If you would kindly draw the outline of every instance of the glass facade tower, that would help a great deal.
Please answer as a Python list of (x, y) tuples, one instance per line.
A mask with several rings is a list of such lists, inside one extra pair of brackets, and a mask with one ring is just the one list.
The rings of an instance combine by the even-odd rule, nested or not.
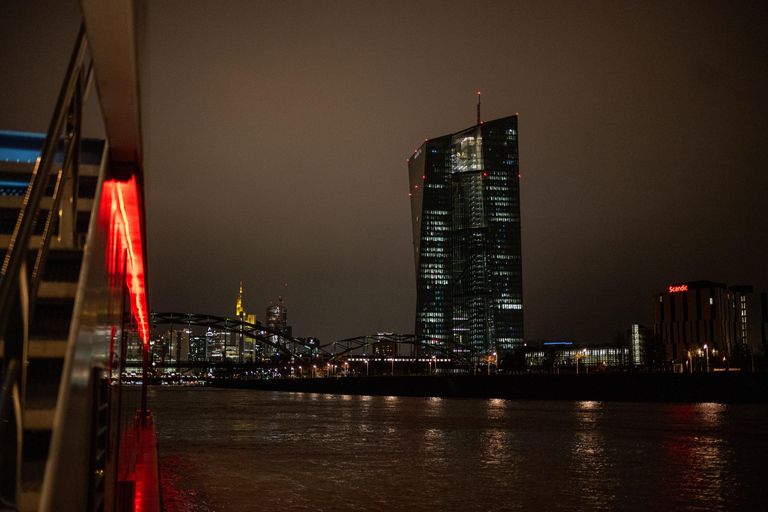
[(523, 312), (517, 116), (511, 116), (477, 125), (457, 133), (426, 141), (408, 160), (417, 287), (416, 335), (425, 337), (433, 343), (476, 353), (497, 351), (504, 352), (523, 345)]

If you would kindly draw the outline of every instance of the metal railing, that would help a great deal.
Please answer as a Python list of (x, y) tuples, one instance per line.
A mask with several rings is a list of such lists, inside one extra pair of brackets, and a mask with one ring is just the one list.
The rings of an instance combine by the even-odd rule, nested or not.
[[(16, 507), (22, 455), (22, 434), (27, 378), (26, 374), (30, 326), (32, 322), (38, 293), (49, 254), (55, 224), (59, 230), (59, 237), (72, 247), (77, 243), (76, 222), (54, 223), (54, 217), (62, 207), (62, 197), (70, 191), (65, 185), (71, 176), (72, 201), (67, 207), (72, 209), (71, 218), (76, 219), (78, 181), (81, 144), (81, 125), (83, 100), (93, 69), (90, 62), (86, 63), (87, 46), (85, 28), (81, 27), (57, 101), (40, 156), (37, 161), (0, 271), (0, 338), (4, 339), (3, 367), (4, 383), (0, 413), (0, 467), (3, 473), (0, 489), (0, 504)], [(55, 180), (51, 202), (35, 257), (30, 269), (30, 248), (42, 201), (51, 178)], [(55, 175), (51, 174), (56, 154), (63, 147), (63, 166)]]

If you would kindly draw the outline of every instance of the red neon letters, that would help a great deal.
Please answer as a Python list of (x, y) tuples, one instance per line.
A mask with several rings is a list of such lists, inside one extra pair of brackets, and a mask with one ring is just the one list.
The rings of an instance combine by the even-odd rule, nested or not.
[(669, 287), (669, 292), (672, 293), (679, 292), (688, 291), (688, 289), (687, 285), (683, 284), (682, 285), (672, 286)]

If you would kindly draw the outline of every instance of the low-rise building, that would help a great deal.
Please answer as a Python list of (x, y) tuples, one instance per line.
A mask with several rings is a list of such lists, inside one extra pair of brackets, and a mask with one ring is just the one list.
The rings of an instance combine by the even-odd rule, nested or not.
[(766, 293), (754, 293), (752, 285), (729, 286), (711, 281), (693, 281), (671, 285), (667, 290), (654, 295), (654, 332), (663, 343), (666, 362), (680, 369), (691, 371), (718, 368), (726, 369), (747, 367), (753, 358), (764, 356), (766, 352), (766, 323), (768, 319)]

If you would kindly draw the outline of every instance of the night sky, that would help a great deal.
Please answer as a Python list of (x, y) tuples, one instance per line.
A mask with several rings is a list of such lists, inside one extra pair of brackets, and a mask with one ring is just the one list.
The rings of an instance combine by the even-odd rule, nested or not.
[[(761, 2), (542, 2), (340, 2), (151, 1), (146, 16), (142, 90), (146, 165), (150, 307), (154, 310), (234, 316), (239, 280), (244, 281), (244, 308), (262, 320), (268, 303), (283, 295), (294, 334), (331, 340), (383, 331), (414, 331), (415, 283), (406, 158), (426, 139), (458, 131), (475, 124), (477, 91), (482, 91), (485, 121), (519, 113), (525, 338), (597, 343), (610, 342), (633, 322), (652, 323), (652, 295), (677, 282), (704, 279), (768, 289), (768, 18)], [(0, 129), (45, 132), (80, 22), (77, 2), (22, 2), (0, 2)], [(98, 108), (92, 93), (85, 135), (101, 137)]]

